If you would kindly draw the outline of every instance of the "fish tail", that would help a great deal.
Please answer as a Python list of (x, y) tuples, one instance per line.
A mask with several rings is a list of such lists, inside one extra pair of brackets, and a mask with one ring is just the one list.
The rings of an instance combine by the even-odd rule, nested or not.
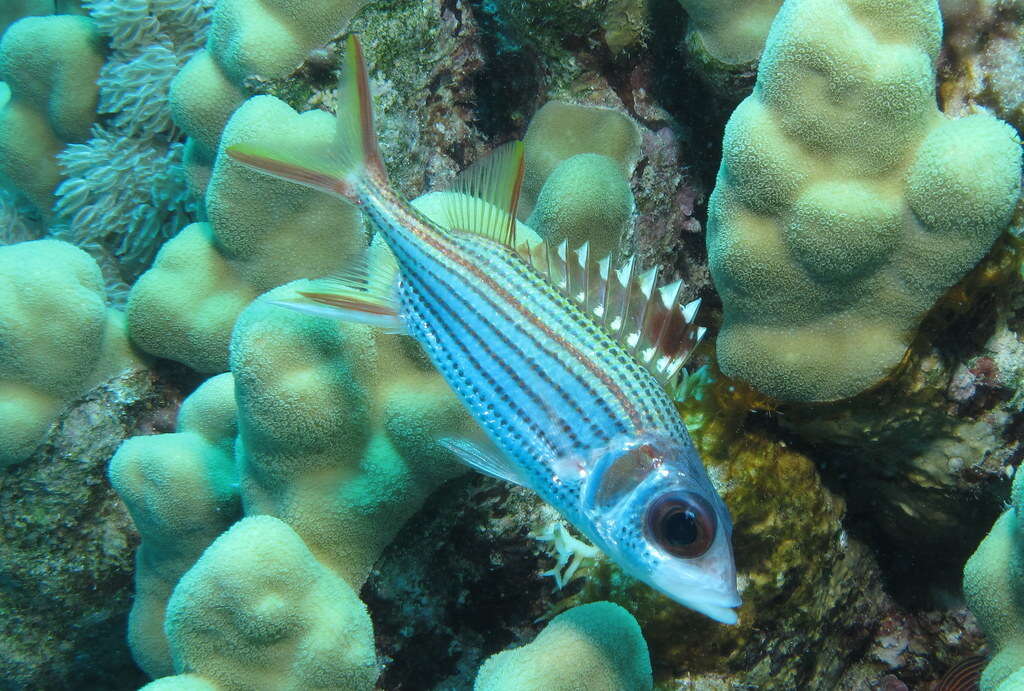
[(373, 108), (361, 43), (356, 35), (349, 35), (343, 71), (338, 90), (337, 129), (335, 138), (329, 148), (318, 145), (284, 147), (263, 142), (246, 142), (227, 147), (227, 154), (238, 162), (272, 176), (326, 192), (357, 205), (361, 204), (361, 190), (367, 183), (379, 189), (388, 187), (388, 177), (380, 155), (374, 128)]

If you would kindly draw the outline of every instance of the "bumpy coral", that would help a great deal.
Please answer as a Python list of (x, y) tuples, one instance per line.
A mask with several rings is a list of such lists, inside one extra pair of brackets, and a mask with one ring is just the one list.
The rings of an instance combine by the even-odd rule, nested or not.
[(313, 317), (268, 304), (270, 300), (291, 296), (303, 283), (281, 287), (252, 304), (239, 319), (232, 342), (231, 366), (236, 378), (241, 431), (236, 453), (246, 514), (272, 514), (290, 524), (320, 560), (359, 589), (377, 557), (407, 519), (440, 484), (465, 470), (436, 440), (466, 433), (473, 423), (457, 399), (410, 338), (373, 332), (370, 328)]
[(783, 0), (679, 0), (690, 18), (686, 39), (691, 50), (701, 56), (705, 55), (722, 63), (737, 65), (754, 61), (760, 55), (771, 24)]
[(796, 0), (782, 8), (767, 41), (755, 92), (736, 109), (726, 128), (722, 165), (710, 204), (707, 240), (711, 272), (724, 303), (724, 321), (717, 345), (722, 370), (777, 398), (804, 401), (832, 400), (853, 395), (878, 382), (899, 362), (919, 321), (936, 300), (982, 258), (1008, 222), (1018, 196), (1021, 165), (1019, 137), (1005, 124), (985, 114), (950, 121), (934, 104), (934, 66), (939, 47), (941, 22), (935, 2), (836, 2)]
[(0, 172), (4, 179), (3, 184), (21, 194), (45, 217), (49, 215), (54, 201), (54, 192), (61, 179), (55, 156), (66, 143), (85, 141), (96, 116), (97, 96), (96, 80), (103, 60), (101, 39), (92, 21), (79, 16), (55, 15), (42, 17), (27, 17), (8, 28), (0, 42), (0, 78), (8, 84), (13, 95), (0, 112)]
[(601, 258), (617, 251), (624, 232), (629, 228), (634, 207), (634, 199), (628, 183), (615, 160), (599, 154), (589, 153), (572, 156), (558, 165), (544, 183), (528, 223), (548, 241), (557, 245), (565, 240), (570, 248), (576, 248), (588, 241), (594, 256)]
[(982, 674), (981, 691), (1012, 691), (1020, 687), (1010, 677), (1020, 677), (1024, 670), (1024, 567), (1024, 472), (1018, 472), (1014, 479), (1010, 507), (997, 520), (988, 535), (968, 561), (964, 570), (963, 590), (969, 606), (976, 617), (995, 653)]
[(125, 336), (123, 314), (107, 307), (102, 276), (94, 261), (83, 251), (69, 244), (53, 240), (39, 240), (0, 247), (0, 413), (0, 467), (23, 460), (31, 453), (64, 405), (90, 388), (126, 368), (138, 363)]
[(628, 179), (639, 155), (640, 138), (638, 128), (628, 117), (612, 109), (552, 102), (542, 107), (533, 117), (524, 139), (526, 160), (520, 214), (543, 238), (558, 242), (568, 238), (571, 248), (588, 239), (600, 257), (615, 250), (630, 224), (634, 205)]
[[(136, 660), (152, 677), (183, 670), (180, 665), (173, 667), (162, 631), (165, 604), (173, 586), (215, 536), (239, 515), (238, 496), (245, 515), (269, 514), (286, 521), (301, 536), (318, 561), (358, 590), (383, 548), (436, 487), (464, 470), (436, 439), (468, 432), (473, 422), (411, 339), (282, 309), (271, 301), (290, 296), (305, 283), (292, 283), (272, 291), (246, 308), (235, 327), (231, 350), (231, 374), (212, 378), (183, 404), (177, 433), (133, 438), (123, 444), (111, 464), (111, 480), (127, 504), (144, 539), (137, 556), (137, 597), (130, 621), (129, 637)], [(202, 225), (186, 229), (186, 238), (202, 237)], [(379, 269), (391, 265), (381, 247)], [(432, 196), (419, 204), (430, 213)], [(160, 256), (177, 247), (177, 237)], [(238, 430), (235, 436), (236, 391)]]
[(625, 609), (608, 602), (595, 602), (574, 608), (554, 618), (532, 643), (520, 648), (500, 653), (489, 658), (481, 668), (474, 687), (476, 691), (567, 691), (584, 688), (588, 691), (642, 691), (653, 687), (651, 664), (647, 647), (637, 622)]
[[(364, 247), (361, 219), (352, 206), (296, 185), (256, 174), (221, 153), (217, 159), (205, 206), (211, 222), (192, 225), (164, 245), (150, 270), (138, 279), (128, 299), (128, 319), (132, 339), (150, 353), (184, 363), (201, 372), (222, 372), (227, 369), (228, 343), (233, 325), (240, 311), (260, 293), (297, 278), (322, 276), (335, 270)], [(224, 147), (237, 142), (274, 137), (301, 145), (327, 145), (334, 136), (335, 122), (330, 114), (316, 110), (299, 115), (278, 99), (266, 96), (251, 98), (232, 118), (224, 133)]]
[(199, 191), (206, 185), (206, 171), (212, 163), (223, 130), (234, 111), (250, 93), (244, 84), (248, 78), (282, 78), (300, 65), (310, 52), (341, 32), (366, 0), (317, 0), (313, 2), (297, 0), (222, 0), (215, 5), (209, 39), (205, 49), (195, 54), (171, 84), (171, 104), (174, 120), (192, 140), (185, 158), (192, 171), (194, 187)]
[(181, 580), (169, 602), (166, 628), (177, 671), (187, 677), (172, 688), (277, 689), (284, 691), (333, 688), (355, 691), (373, 689), (378, 673), (371, 622), (365, 607), (348, 584), (316, 560), (290, 526), (268, 515), (245, 518), (216, 540)]
[(233, 450), (236, 434), (234, 383), (230, 373), (209, 379), (187, 399), (181, 407), (175, 433), (132, 437), (124, 442), (110, 461), (110, 482), (126, 504), (143, 541), (136, 552), (135, 597), (128, 623), (128, 641), (137, 664), (153, 678), (173, 674), (171, 655), (163, 627), (167, 602), (175, 585), (213, 540), (241, 515)]

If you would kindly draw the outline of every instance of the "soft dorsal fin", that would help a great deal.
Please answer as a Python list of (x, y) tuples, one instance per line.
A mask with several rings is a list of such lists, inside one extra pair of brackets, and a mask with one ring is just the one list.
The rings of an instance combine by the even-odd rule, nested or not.
[(455, 180), (448, 191), (458, 193), (450, 195), (446, 203), (447, 227), (480, 235), (510, 247), (515, 245), (516, 214), (524, 175), (524, 149), (522, 141), (512, 141), (500, 147), (462, 172)]
[(337, 273), (310, 282), (308, 286), (298, 292), (298, 298), (276, 300), (275, 304), (310, 314), (381, 327), (392, 333), (404, 333), (404, 323), (400, 315), (396, 292), (399, 273), (397, 263), (387, 247), (378, 241), (369, 246), (361, 256), (353, 260)]
[(531, 243), (523, 242), (515, 248), (519, 255), (547, 278), (552, 284), (594, 318), (664, 385), (670, 395), (674, 395), (681, 370), (707, 330), (694, 324), (701, 300), (682, 303), (684, 283), (680, 280), (658, 287), (659, 268), (654, 268), (638, 274), (636, 256), (631, 256), (613, 266), (609, 256), (596, 261), (587, 243), (572, 252), (564, 241), (556, 248), (545, 242)]

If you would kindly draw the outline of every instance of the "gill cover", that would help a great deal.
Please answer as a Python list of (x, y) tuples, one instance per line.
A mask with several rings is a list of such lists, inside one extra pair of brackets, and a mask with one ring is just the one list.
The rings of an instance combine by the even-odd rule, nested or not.
[(736, 624), (737, 616), (733, 608), (739, 605), (731, 543), (732, 527), (728, 512), (711, 483), (693, 447), (665, 435), (655, 433), (618, 438), (592, 455), (588, 463), (580, 465), (584, 475), (581, 491), (581, 510), (594, 525), (594, 541), (631, 575), (647, 583), (682, 604), (723, 623)]

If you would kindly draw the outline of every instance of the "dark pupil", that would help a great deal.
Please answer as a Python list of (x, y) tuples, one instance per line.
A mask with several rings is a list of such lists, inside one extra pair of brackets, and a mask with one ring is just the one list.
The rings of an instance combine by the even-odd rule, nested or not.
[(671, 512), (663, 521), (663, 533), (665, 540), (669, 545), (678, 546), (686, 546), (692, 544), (697, 538), (699, 529), (696, 516), (692, 510)]

